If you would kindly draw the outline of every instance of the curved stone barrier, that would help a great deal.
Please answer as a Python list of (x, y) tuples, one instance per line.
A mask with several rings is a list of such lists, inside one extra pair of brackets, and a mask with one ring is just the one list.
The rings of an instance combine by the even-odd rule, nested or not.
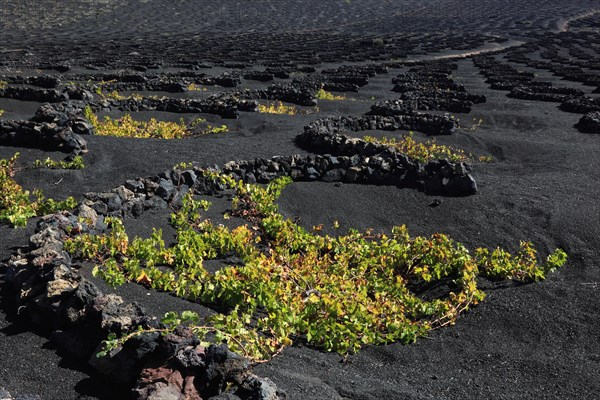
[(90, 107), (95, 111), (108, 111), (116, 109), (123, 111), (135, 112), (142, 111), (163, 111), (177, 113), (201, 113), (214, 114), (229, 119), (237, 119), (240, 111), (252, 112), (257, 110), (258, 104), (256, 101), (243, 99), (231, 93), (220, 93), (211, 96), (205, 99), (189, 99), (162, 97), (158, 98), (154, 97), (131, 97), (124, 99), (116, 99), (108, 98), (90, 103)]
[(0, 97), (24, 101), (48, 102), (53, 103), (64, 102), (69, 98), (66, 92), (55, 89), (41, 89), (32, 87), (18, 86), (10, 86), (0, 90)]
[(586, 93), (581, 90), (570, 88), (563, 88), (548, 86), (517, 86), (512, 89), (508, 96), (514, 98), (529, 100), (549, 102), (562, 102), (577, 97), (583, 96)]
[(425, 113), (409, 111), (403, 101), (397, 101), (390, 100), (382, 102), (378, 102), (371, 106), (371, 109), (367, 115), (359, 117), (347, 117), (348, 120), (352, 119), (355, 122), (346, 128), (353, 131), (358, 131), (370, 129), (393, 130), (412, 130), (421, 132), (428, 135), (449, 135), (455, 132), (459, 126), (458, 121), (448, 115), (436, 115)]
[(64, 102), (66, 103), (46, 104), (41, 106), (33, 117), (27, 120), (0, 121), (0, 142), (4, 145), (30, 147), (61, 151), (68, 153), (70, 157), (87, 152), (87, 142), (79, 135), (92, 134), (94, 129), (89, 122), (81, 116), (83, 104), (79, 104), (75, 102)]
[[(324, 165), (325, 175), (320, 171), (313, 175), (330, 179), (335, 176), (346, 182), (361, 182), (375, 184), (392, 184), (401, 187), (419, 188), (429, 194), (441, 194), (451, 196), (466, 196), (475, 194), (477, 190), (476, 182), (470, 174), (472, 168), (466, 163), (451, 163), (446, 160), (436, 160), (425, 163), (417, 162), (398, 152), (392, 147), (346, 136), (343, 131), (358, 132), (368, 130), (389, 130), (407, 129), (402, 117), (364, 116), (362, 117), (331, 117), (318, 120), (305, 127), (303, 134), (297, 137), (298, 144), (312, 151), (320, 153), (329, 153), (339, 157), (332, 161), (330, 156), (321, 156), (329, 162), (316, 163)], [(305, 174), (300, 178), (306, 178)]]
[[(65, 240), (79, 234), (100, 234), (107, 231), (106, 216), (123, 214), (134, 209), (136, 204), (155, 205), (151, 198), (174, 200), (175, 181), (177, 193), (191, 190), (199, 194), (215, 194), (225, 188), (203, 175), (201, 169), (182, 171), (171, 171), (168, 175), (170, 185), (165, 184), (167, 175), (163, 174), (145, 181), (144, 189), (130, 182), (109, 192), (88, 194), (87, 199), (80, 203), (74, 212), (64, 212), (42, 217), (29, 241), (29, 248), (15, 254), (8, 263), (5, 280), (14, 287), (19, 316), (52, 332), (52, 341), (68, 355), (91, 366), (99, 373), (117, 381), (132, 385), (135, 398), (141, 400), (162, 398), (217, 399), (226, 391), (229, 399), (276, 400), (286, 397), (268, 378), (260, 378), (252, 373), (250, 361), (230, 351), (223, 345), (201, 346), (199, 339), (184, 327), (166, 336), (155, 333), (147, 333), (130, 340), (115, 354), (98, 358), (102, 340), (112, 333), (119, 335), (133, 331), (139, 326), (149, 329), (163, 327), (136, 303), (127, 303), (117, 295), (104, 293), (93, 283), (80, 274), (80, 266), (74, 264), (70, 256), (64, 249)], [(131, 186), (136, 192), (126, 188)]]
[(600, 98), (584, 97), (579, 97), (567, 100), (561, 104), (559, 108), (563, 111), (575, 113), (585, 114), (600, 111)]

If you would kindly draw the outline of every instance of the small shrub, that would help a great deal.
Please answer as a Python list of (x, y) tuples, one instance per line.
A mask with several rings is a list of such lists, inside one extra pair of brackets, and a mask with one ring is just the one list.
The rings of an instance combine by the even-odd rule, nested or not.
[(289, 106), (285, 105), (280, 101), (277, 103), (270, 103), (266, 105), (259, 104), (258, 108), (260, 113), (276, 114), (283, 115), (294, 115), (299, 114), (295, 106)]
[(56, 201), (52, 199), (45, 199), (41, 191), (37, 190), (32, 193), (23, 189), (13, 178), (15, 171), (15, 165), (20, 153), (16, 153), (9, 159), (0, 159), (0, 221), (9, 223), (14, 227), (25, 227), (29, 218), (63, 210), (70, 209), (76, 207), (76, 201), (72, 196), (63, 201)]
[(102, 98), (105, 99), (123, 100), (127, 98), (126, 97), (119, 94), (120, 93), (116, 90), (115, 90), (108, 92), (103, 89), (107, 84), (115, 83), (116, 81), (117, 80), (113, 80), (109, 81), (101, 81), (97, 86), (94, 92)]
[(192, 83), (188, 85), (187, 90), (190, 91), (207, 91), (209, 90), (205, 87), (200, 86), (194, 83)]
[(215, 134), (224, 133), (228, 131), (228, 127), (225, 125), (218, 126), (214, 126), (208, 125), (202, 132), (202, 134)]
[(72, 161), (67, 161), (61, 160), (57, 161), (50, 158), (46, 158), (45, 160), (35, 160), (34, 165), (37, 168), (60, 169), (72, 169), (76, 170), (83, 169), (85, 166), (83, 158), (80, 156), (75, 156)]
[(330, 92), (326, 91), (322, 88), (316, 92), (315, 97), (320, 100), (327, 100), (331, 101), (338, 100), (346, 100), (346, 96), (340, 96), (334, 95)]
[(192, 162), (181, 162), (177, 164), (173, 167), (174, 172), (175, 171), (178, 170), (183, 171), (181, 170), (191, 169), (194, 167), (194, 163)]
[(144, 96), (140, 94), (136, 93), (134, 93), (127, 97), (138, 101), (140, 101), (144, 99)]
[(6, 88), (8, 84), (9, 83), (3, 80), (0, 80), (0, 90), (2, 90)]
[(373, 38), (372, 43), (374, 47), (383, 47), (384, 45), (384, 39), (382, 38)]
[[(121, 95), (117, 90), (108, 91), (104, 90), (104, 87), (109, 84), (116, 83), (116, 80), (111, 80), (109, 81), (102, 81), (98, 83), (94, 90), (94, 92), (98, 95), (103, 99), (123, 100), (130, 99), (134, 99), (140, 101), (144, 98), (141, 94), (135, 93), (128, 96)], [(75, 87), (77, 85), (71, 82), (67, 84)], [(92, 84), (89, 81), (88, 84)]]
[(483, 123), (484, 122), (483, 118), (481, 118), (478, 120), (475, 118), (473, 118), (473, 125), (468, 129), (471, 131), (476, 131)]
[(452, 148), (454, 147), (438, 144), (433, 138), (424, 142), (418, 142), (413, 137), (413, 133), (411, 132), (402, 136), (400, 140), (393, 138), (382, 138), (380, 139), (369, 136), (364, 137), (365, 141), (391, 146), (401, 153), (417, 161), (426, 162), (433, 160), (445, 158), (452, 162), (459, 162), (466, 161), (470, 158), (463, 150)]
[(475, 257), (477, 261), (481, 275), (495, 279), (513, 279), (523, 281), (536, 281), (543, 280), (547, 274), (553, 271), (564, 264), (567, 259), (567, 255), (563, 250), (559, 249), (549, 256), (545, 264), (537, 265), (537, 253), (532, 244), (533, 243), (521, 241), (519, 250), (514, 256), (500, 248), (490, 251), (484, 248), (478, 248), (475, 252)]
[[(214, 134), (223, 133), (228, 131), (227, 125), (213, 126), (209, 124), (199, 130), (200, 134)], [(189, 128), (197, 131), (201, 126), (201, 125), (207, 123), (206, 119), (202, 118), (196, 118), (189, 124)]]
[[(176, 244), (167, 247), (159, 229), (148, 238), (129, 238), (120, 219), (108, 218), (109, 232), (101, 236), (81, 235), (68, 240), (64, 248), (75, 256), (98, 262), (93, 272), (115, 286), (130, 281), (173, 293), (180, 297), (216, 306), (230, 312), (214, 314), (201, 324), (197, 315), (189, 312), (184, 314), (168, 313), (163, 320), (165, 327), (157, 330), (166, 334), (182, 324), (188, 326), (204, 340), (227, 343), (231, 349), (255, 360), (266, 360), (299, 337), (316, 346), (343, 354), (357, 351), (364, 345), (396, 342), (411, 343), (435, 329), (454, 323), (460, 314), (484, 299), (485, 294), (477, 287), (477, 276), (535, 282), (566, 262), (566, 254), (561, 250), (554, 251), (544, 264), (539, 264), (531, 243), (522, 243), (520, 251), (514, 255), (502, 250), (477, 249), (474, 256), (461, 244), (443, 234), (410, 237), (405, 226), (393, 227), (391, 235), (351, 230), (345, 235), (334, 237), (307, 231), (279, 213), (276, 200), (291, 178), (279, 178), (265, 187), (237, 182), (231, 177), (204, 170), (205, 176), (235, 190), (231, 215), (244, 218), (248, 224), (231, 229), (201, 217), (210, 204), (187, 195), (181, 208), (172, 214), (171, 221), (177, 232)], [(129, 339), (146, 331), (140, 328), (120, 337), (113, 335), (106, 340), (101, 355), (115, 352)], [(231, 256), (241, 259), (243, 264), (225, 267), (213, 274), (203, 267), (204, 260), (227, 258)]]
[(196, 128), (202, 122), (206, 121), (202, 119), (197, 119), (189, 126), (181, 119), (179, 123), (173, 122), (158, 121), (154, 118), (147, 122), (134, 120), (129, 113), (119, 119), (113, 119), (107, 116), (101, 122), (88, 105), (83, 112), (85, 116), (95, 128), (96, 134), (103, 136), (110, 136), (134, 138), (149, 138), (176, 139), (189, 136), (222, 133), (228, 130), (227, 125), (222, 125), (218, 127), (214, 127), (210, 125), (201, 130), (190, 130)]

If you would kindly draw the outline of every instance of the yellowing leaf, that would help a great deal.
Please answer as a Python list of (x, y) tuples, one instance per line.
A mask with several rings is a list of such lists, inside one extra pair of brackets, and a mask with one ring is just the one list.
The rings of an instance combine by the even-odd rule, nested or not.
[(138, 284), (147, 285), (147, 286), (151, 285), (152, 281), (149, 276), (144, 272), (146, 271), (142, 271), (138, 277), (137, 276), (136, 281)]

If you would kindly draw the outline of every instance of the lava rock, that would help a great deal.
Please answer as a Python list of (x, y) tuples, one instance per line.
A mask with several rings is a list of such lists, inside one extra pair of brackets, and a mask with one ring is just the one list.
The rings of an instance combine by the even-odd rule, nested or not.
[(341, 168), (337, 168), (328, 171), (323, 175), (322, 180), (326, 182), (339, 182), (343, 180), (346, 174), (346, 170), (345, 170)]
[(202, 372), (202, 381), (205, 386), (200, 392), (213, 396), (222, 392), (228, 383), (240, 385), (244, 382), (249, 373), (250, 364), (248, 360), (232, 352), (224, 345), (211, 345), (205, 351), (205, 362), (206, 368)]
[(171, 197), (173, 194), (175, 190), (173, 183), (170, 179), (162, 179), (159, 181), (159, 185), (156, 191), (156, 195), (163, 199), (163, 200), (168, 201)]
[(595, 133), (600, 134), (600, 111), (595, 111), (597, 112), (592, 112), (587, 114), (583, 116), (575, 126), (580, 132), (589, 133)]
[(444, 193), (449, 196), (467, 196), (476, 194), (478, 189), (475, 181), (471, 175), (459, 176), (461, 175), (457, 175), (450, 178), (444, 186)]
[(278, 390), (275, 384), (269, 378), (261, 378), (255, 375), (250, 375), (244, 382), (238, 392), (243, 398), (249, 398), (257, 400), (276, 400), (285, 399), (285, 395), (283, 391)]

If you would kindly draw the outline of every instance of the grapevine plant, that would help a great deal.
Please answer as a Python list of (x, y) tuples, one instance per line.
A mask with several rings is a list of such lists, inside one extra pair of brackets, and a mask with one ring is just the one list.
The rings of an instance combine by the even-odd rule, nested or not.
[(63, 201), (59, 201), (49, 198), (45, 198), (41, 191), (36, 190), (31, 193), (20, 186), (14, 179), (14, 175), (16, 171), (15, 165), (20, 153), (16, 153), (9, 159), (0, 159), (0, 222), (7, 222), (14, 227), (25, 227), (29, 218), (47, 214), (61, 210), (70, 209), (74, 208), (77, 203), (73, 197), (69, 197)]
[(287, 106), (280, 101), (277, 103), (268, 103), (267, 105), (259, 104), (258, 109), (260, 113), (274, 114), (283, 115), (294, 115), (299, 114), (295, 106)]
[[(120, 219), (106, 218), (109, 229), (104, 235), (80, 235), (67, 240), (66, 249), (77, 257), (95, 262), (93, 273), (113, 286), (132, 281), (225, 311), (213, 315), (202, 323), (194, 312), (168, 313), (163, 321), (164, 328), (152, 330), (167, 333), (182, 325), (188, 326), (205, 341), (224, 342), (232, 349), (255, 361), (266, 360), (294, 341), (304, 341), (311, 345), (342, 354), (353, 353), (366, 344), (411, 343), (434, 329), (453, 324), (460, 313), (484, 299), (485, 295), (478, 287), (477, 278), (512, 279), (525, 282), (542, 280), (550, 271), (565, 264), (566, 254), (559, 248), (540, 264), (531, 243), (522, 242), (515, 255), (502, 250), (478, 249), (472, 254), (460, 243), (443, 234), (435, 234), (430, 237), (410, 236), (405, 226), (397, 226), (388, 234), (350, 230), (347, 234), (334, 237), (320, 234), (319, 229), (308, 231), (278, 212), (276, 200), (291, 178), (278, 178), (265, 187), (237, 182), (230, 177), (205, 170), (205, 176), (220, 182), (235, 191), (230, 215), (242, 218), (246, 224), (231, 228), (215, 224), (202, 216), (211, 204), (187, 195), (181, 208), (171, 214), (171, 223), (176, 228), (177, 239), (174, 245), (167, 246), (159, 229), (148, 238), (129, 238)], [(101, 355), (114, 354), (127, 340), (148, 331), (140, 328), (120, 337), (113, 334), (105, 342)], [(210, 274), (204, 267), (205, 260), (236, 256), (243, 261)]]
[(320, 100), (336, 101), (337, 100), (346, 100), (346, 96), (339, 96), (335, 95), (330, 92), (326, 91), (322, 88), (321, 88), (316, 92), (315, 97), (316, 98)]
[(103, 136), (111, 136), (133, 138), (146, 138), (177, 139), (191, 136), (223, 133), (228, 131), (227, 125), (213, 126), (209, 124), (203, 129), (199, 129), (200, 125), (207, 121), (201, 118), (197, 118), (188, 125), (181, 118), (179, 122), (159, 121), (152, 117), (149, 122), (134, 120), (130, 114), (125, 114), (122, 118), (113, 119), (107, 116), (101, 121), (88, 105), (84, 110), (84, 115), (94, 127), (96, 134)]
[(54, 160), (48, 157), (44, 160), (38, 159), (34, 161), (34, 168), (60, 169), (70, 169), (77, 170), (85, 168), (85, 164), (82, 156), (75, 156), (72, 160), (68, 161), (64, 160)]
[(414, 139), (413, 131), (403, 135), (400, 139), (392, 138), (376, 138), (372, 136), (365, 136), (363, 139), (368, 142), (394, 147), (399, 152), (406, 155), (415, 160), (422, 162), (427, 162), (440, 159), (447, 159), (452, 162), (464, 162), (472, 160), (477, 160), (481, 162), (491, 162), (493, 159), (489, 156), (481, 156), (477, 157), (472, 154), (468, 154), (464, 150), (437, 143), (436, 139), (431, 139), (424, 142), (420, 142)]

